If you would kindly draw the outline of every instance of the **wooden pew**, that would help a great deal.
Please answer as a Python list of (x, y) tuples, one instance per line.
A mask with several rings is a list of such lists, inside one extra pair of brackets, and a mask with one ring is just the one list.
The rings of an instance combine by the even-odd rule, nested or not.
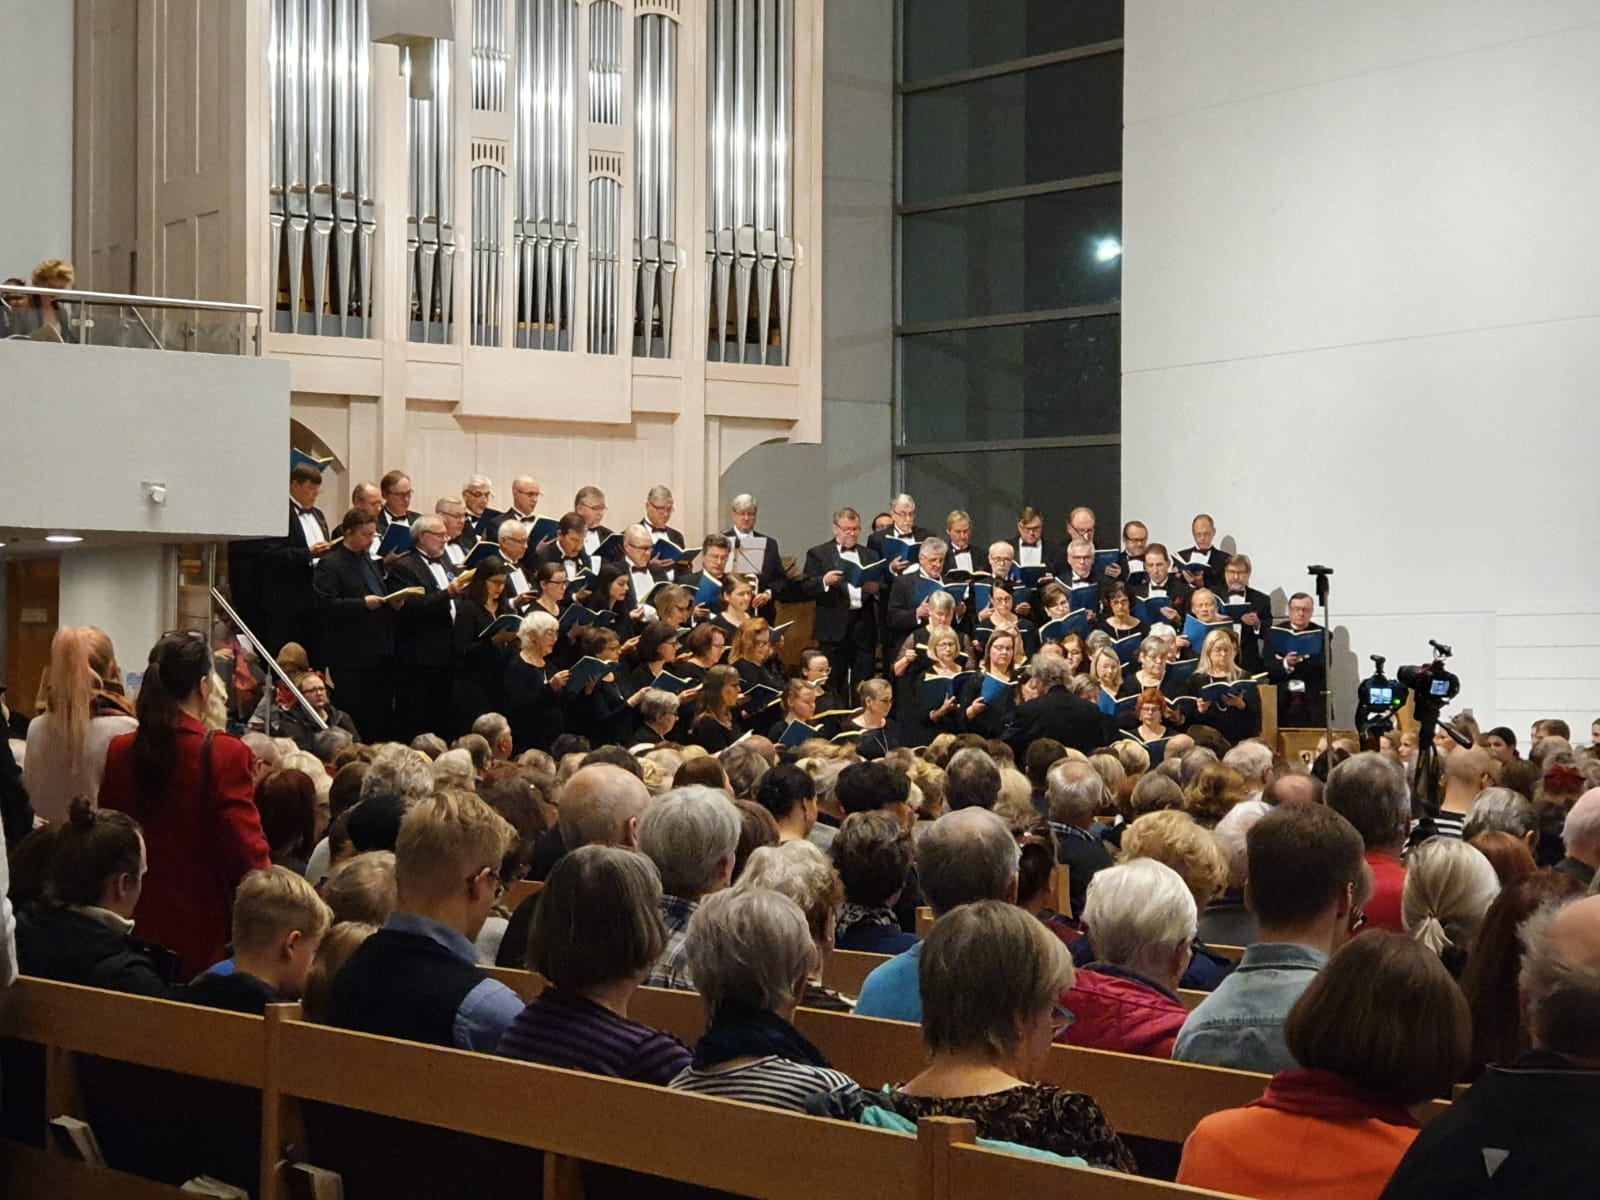
[(1212, 944), (1208, 943), (1207, 948), (1218, 955), (1237, 964), (1242, 958), (1246, 947), (1237, 946)]
[(509, 886), (502, 901), (503, 906), (509, 911), (514, 912), (529, 897), (543, 890), (544, 885), (543, 881), (527, 880), (517, 880)]
[(893, 956), (849, 951), (833, 950), (824, 969), (822, 981), (824, 985), (852, 998), (858, 996), (866, 976), (879, 966), (888, 961)]
[(931, 907), (922, 906), (917, 908), (917, 932), (920, 937), (926, 937), (931, 929), (935, 919)]
[[(316, 1102), (545, 1152), (544, 1194), (551, 1200), (584, 1200), (581, 1162), (599, 1163), (766, 1200), (926, 1200), (1000, 1194), (1012, 1157), (989, 1152), (963, 1159), (975, 1133), (972, 1122), (938, 1119), (921, 1122), (916, 1137), (510, 1060), (338, 1030), (302, 1022), (297, 1004), (272, 1006), (266, 1020), (25, 978), (0, 1005), (0, 1035), (41, 1039), (58, 1055), (78, 1050), (241, 1084), (259, 1083), (263, 1115), (261, 1200), (283, 1200), (287, 1192), (279, 1154), (287, 1144), (300, 1144), (299, 1105)], [(0, 1158), (4, 1194), (68, 1200), (181, 1200), (187, 1192), (8, 1144)], [(1174, 1200), (1221, 1195), (1105, 1172), (1036, 1162), (1037, 1170), (1019, 1178), (1074, 1200)], [(775, 1169), (775, 1155), (749, 1153), (751, 1146), (779, 1147), (805, 1170)], [(715, 1138), (685, 1137), (689, 1129), (715, 1129)]]
[(1192, 1011), (1212, 993), (1197, 990), (1180, 988), (1177, 992), (1178, 997), (1184, 1004), (1186, 1008)]

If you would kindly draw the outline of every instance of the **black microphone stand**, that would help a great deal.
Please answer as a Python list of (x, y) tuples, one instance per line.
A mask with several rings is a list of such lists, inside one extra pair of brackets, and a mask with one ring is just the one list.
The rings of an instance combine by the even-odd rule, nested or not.
[(1322, 653), (1324, 681), (1324, 700), (1325, 752), (1331, 769), (1332, 760), (1333, 732), (1331, 658), (1331, 634), (1332, 624), (1329, 606), (1330, 579), (1333, 569), (1323, 566), (1313, 565), (1308, 568), (1308, 573), (1316, 577), (1316, 597), (1322, 609), (1323, 621)]

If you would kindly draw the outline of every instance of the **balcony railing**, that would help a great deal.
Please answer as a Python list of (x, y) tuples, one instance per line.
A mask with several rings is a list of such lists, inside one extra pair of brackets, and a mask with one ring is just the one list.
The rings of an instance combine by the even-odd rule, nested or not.
[(261, 307), (254, 305), (11, 285), (0, 287), (0, 337), (74, 344), (242, 356), (261, 354)]

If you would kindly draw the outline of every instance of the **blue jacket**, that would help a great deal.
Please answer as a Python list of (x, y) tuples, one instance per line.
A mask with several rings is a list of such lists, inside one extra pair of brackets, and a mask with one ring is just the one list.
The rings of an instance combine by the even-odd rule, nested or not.
[(921, 1024), (923, 1013), (919, 984), (919, 969), (923, 943), (919, 943), (876, 968), (866, 977), (854, 1011), (856, 1015), (911, 1022)]
[(1293, 943), (1259, 943), (1247, 948), (1239, 965), (1186, 1019), (1172, 1052), (1175, 1060), (1271, 1074), (1298, 1068), (1284, 1041), (1283, 1025), (1292, 1006), (1329, 959), (1319, 950)]

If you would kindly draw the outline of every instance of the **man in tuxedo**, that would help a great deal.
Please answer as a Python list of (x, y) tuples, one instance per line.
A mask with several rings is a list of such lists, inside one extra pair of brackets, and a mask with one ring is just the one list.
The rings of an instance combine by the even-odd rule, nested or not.
[(693, 617), (696, 622), (705, 620), (721, 608), (721, 590), (727, 577), (732, 543), (726, 536), (713, 533), (703, 539), (701, 555), (701, 569), (677, 580), (697, 598), (703, 582), (709, 579), (717, 588), (717, 595), (708, 602), (697, 599)]
[(973, 544), (973, 534), (971, 518), (967, 512), (958, 509), (951, 512), (946, 519), (945, 538), (949, 547), (946, 566), (953, 571), (973, 572), (983, 569), (979, 555)]
[[(887, 539), (892, 537), (905, 542), (918, 543), (929, 536), (929, 532), (916, 523), (916, 501), (906, 492), (895, 496), (891, 502), (889, 525), (872, 533), (868, 540), (869, 550), (881, 557), (890, 557)], [(881, 591), (873, 606), (878, 630), (878, 640), (881, 651), (887, 657), (891, 643), (887, 629), (887, 589)], [(895, 554), (888, 565), (893, 577), (914, 569), (914, 563)]]
[(630, 583), (629, 611), (650, 604), (650, 593), (670, 576), (666, 570), (653, 566), (654, 538), (649, 527), (641, 523), (626, 527), (623, 537), (623, 555)]
[(1096, 539), (1096, 515), (1092, 509), (1081, 506), (1071, 510), (1067, 519), (1065, 531), (1065, 539), (1069, 544), (1076, 540), (1087, 540), (1093, 547)]
[(1047, 566), (1054, 556), (1053, 550), (1043, 540), (1044, 519), (1042, 513), (1031, 505), (1024, 507), (1019, 514), (1017, 525), (1017, 539), (1011, 543), (1014, 561), (1019, 567)]
[(509, 522), (515, 522), (530, 532), (536, 516), (537, 506), (542, 494), (539, 482), (529, 475), (520, 475), (513, 480), (511, 486), (511, 506), (507, 511), (500, 513), (493, 524), (494, 536)]
[(576, 512), (569, 512), (560, 519), (556, 538), (550, 545), (536, 551), (534, 558), (536, 564), (561, 563), (565, 569), (569, 580), (573, 580), (593, 569), (593, 560), (584, 547), (589, 530), (585, 518)]
[(1124, 524), (1122, 531), (1122, 544), (1117, 560), (1104, 568), (1102, 574), (1108, 580), (1123, 582), (1131, 589), (1137, 589), (1147, 578), (1143, 561), (1148, 543), (1148, 528), (1140, 521), (1129, 521)]
[(452, 567), (458, 569), (463, 565), (466, 556), (475, 545), (478, 539), (468, 528), (467, 511), (463, 501), (454, 497), (444, 497), (437, 500), (434, 512), (444, 521), (447, 542), (446, 555)]
[(1096, 569), (1096, 557), (1093, 542), (1086, 539), (1076, 539), (1070, 543), (1063, 559), (1057, 562), (1052, 572), (1060, 583), (1070, 590), (1091, 585), (1097, 587), (1103, 581)]
[(890, 586), (886, 620), (888, 643), (891, 647), (898, 647), (928, 616), (926, 601), (919, 604), (916, 597), (920, 580), (925, 578), (937, 581), (942, 577), (948, 553), (948, 545), (942, 538), (930, 537), (923, 540), (916, 565), (901, 574)]
[(881, 558), (869, 548), (860, 545), (861, 519), (856, 509), (845, 507), (833, 514), (833, 539), (807, 550), (801, 586), (802, 595), (816, 602), (814, 632), (820, 648), (827, 654), (834, 690), (853, 696), (855, 686), (873, 676), (875, 632), (871, 602), (879, 587), (870, 581), (859, 587), (846, 582), (845, 565), (868, 566)]
[(758, 507), (755, 497), (749, 494), (734, 496), (731, 506), (732, 525), (724, 534), (734, 549), (734, 563), (738, 563), (741, 544), (747, 538), (765, 538), (765, 546), (762, 550), (758, 576), (755, 612), (770, 623), (776, 620), (775, 599), (781, 595), (787, 584), (777, 540), (756, 530)]
[(675, 510), (675, 499), (669, 487), (659, 484), (650, 488), (645, 499), (645, 516), (642, 522), (650, 533), (652, 540), (665, 539), (681, 549), (686, 547), (685, 534), (669, 525)]
[(312, 464), (302, 463), (291, 469), (287, 531), (285, 537), (234, 542), (229, 549), (230, 580), (236, 605), (267, 653), (274, 656), (286, 641), (305, 643), (311, 632), (312, 599), (311, 584), (315, 562), (333, 546), (324, 515), (315, 505), (322, 483), (322, 472)]
[(435, 514), (418, 518), (413, 525), (413, 549), (400, 557), (387, 575), (390, 591), (420, 587), (424, 594), (404, 597), (395, 620), (396, 699), (394, 721), (396, 738), (405, 742), (427, 731), (452, 737), (450, 709), (453, 676), (455, 599), (462, 589), (449, 568), (445, 552), (447, 534), (444, 520)]
[(473, 539), (492, 538), (496, 520), (501, 514), (488, 505), (493, 496), (491, 480), (486, 475), (474, 474), (462, 486), (462, 498), (466, 512), (466, 525)]
[(1107, 741), (1107, 723), (1097, 706), (1074, 695), (1068, 689), (1069, 674), (1065, 660), (1039, 653), (1029, 661), (1029, 680), (1022, 686), (1022, 697), (1005, 729), (1004, 739), (1020, 762), (1025, 760), (1028, 747), (1040, 738), (1052, 738), (1087, 755)]
[(1201, 513), (1192, 520), (1191, 529), (1194, 544), (1179, 553), (1177, 567), (1191, 588), (1205, 587), (1219, 592), (1223, 585), (1223, 574), (1230, 555), (1215, 544), (1216, 531), (1215, 522), (1209, 514)]
[(1134, 589), (1140, 599), (1159, 598), (1164, 602), (1144, 618), (1152, 624), (1162, 620), (1172, 626), (1175, 632), (1181, 632), (1193, 589), (1173, 571), (1170, 556), (1162, 543), (1147, 543), (1144, 556), (1145, 580)]
[(502, 521), (499, 527), (499, 555), (508, 567), (507, 582), (501, 593), (500, 615), (524, 611), (535, 596), (530, 577), (537, 561), (528, 561), (529, 535), (527, 528), (520, 521)]
[(328, 665), (338, 684), (338, 702), (365, 737), (376, 743), (388, 739), (392, 730), (394, 641), (394, 621), (399, 601), (385, 601), (386, 587), (369, 551), (376, 538), (376, 519), (364, 509), (351, 508), (341, 522), (342, 540), (320, 558), (312, 575), (315, 661)]
[(1219, 603), (1227, 605), (1248, 604), (1250, 610), (1239, 617), (1241, 641), (1241, 665), (1248, 673), (1259, 673), (1265, 670), (1265, 639), (1273, 621), (1271, 600), (1268, 595), (1249, 586), (1253, 567), (1248, 556), (1240, 554), (1230, 557), (1224, 569), (1225, 592), (1219, 593)]
[(607, 507), (605, 494), (597, 487), (588, 485), (578, 489), (573, 504), (573, 512), (584, 520), (586, 531), (582, 549), (585, 555), (593, 556), (597, 553), (599, 545), (612, 535), (612, 531), (603, 524)]
[[(1323, 656), (1278, 655), (1269, 649), (1265, 655), (1269, 679), (1278, 685), (1280, 727), (1317, 727), (1325, 724), (1326, 669)], [(1295, 633), (1322, 630), (1321, 626), (1313, 622), (1314, 600), (1308, 593), (1297, 593), (1289, 599), (1287, 620), (1277, 626)]]
[(369, 481), (363, 481), (353, 487), (351, 497), (351, 507), (361, 510), (376, 521), (383, 509), (383, 494), (378, 485)]

